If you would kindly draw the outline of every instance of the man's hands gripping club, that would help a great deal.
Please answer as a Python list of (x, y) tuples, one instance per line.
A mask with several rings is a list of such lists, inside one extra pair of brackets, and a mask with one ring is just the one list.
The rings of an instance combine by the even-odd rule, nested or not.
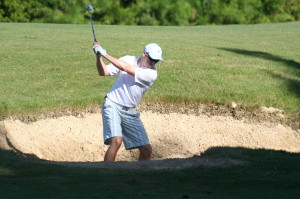
[(100, 42), (94, 42), (93, 50), (96, 55), (100, 55), (102, 56), (97, 56), (97, 68), (100, 76), (108, 76), (109, 74), (107, 68), (107, 67), (103, 61), (102, 57), (103, 57), (111, 63), (117, 68), (132, 75), (135, 75), (135, 70), (133, 66), (127, 63), (108, 54), (107, 54), (106, 50), (101, 47), (99, 43)]
[(107, 55), (106, 50), (102, 48), (98, 42), (94, 42), (93, 50), (95, 54), (99, 54), (105, 57)]

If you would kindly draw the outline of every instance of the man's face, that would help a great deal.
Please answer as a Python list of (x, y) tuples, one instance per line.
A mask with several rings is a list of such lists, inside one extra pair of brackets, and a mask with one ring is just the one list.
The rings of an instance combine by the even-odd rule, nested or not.
[(145, 51), (144, 50), (142, 56), (147, 58), (151, 63), (153, 63), (154, 66), (159, 60), (155, 60), (151, 58), (149, 54)]

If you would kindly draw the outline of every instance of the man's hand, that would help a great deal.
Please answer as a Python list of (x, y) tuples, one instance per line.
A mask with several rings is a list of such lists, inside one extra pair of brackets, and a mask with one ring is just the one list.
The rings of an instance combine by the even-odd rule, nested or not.
[(93, 48), (94, 53), (96, 54), (100, 54), (105, 57), (107, 55), (106, 50), (101, 47), (98, 42), (95, 42)]

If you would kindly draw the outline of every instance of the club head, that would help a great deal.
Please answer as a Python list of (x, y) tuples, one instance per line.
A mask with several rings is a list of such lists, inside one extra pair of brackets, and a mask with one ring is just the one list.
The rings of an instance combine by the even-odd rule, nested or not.
[(88, 11), (94, 11), (93, 6), (89, 4), (88, 7)]

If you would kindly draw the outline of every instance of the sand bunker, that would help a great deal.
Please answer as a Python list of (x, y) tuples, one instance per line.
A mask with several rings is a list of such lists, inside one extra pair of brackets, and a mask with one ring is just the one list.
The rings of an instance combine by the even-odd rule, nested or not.
[[(198, 155), (211, 147), (221, 146), (254, 148), (260, 148), (278, 150), (284, 150), (290, 152), (300, 152), (300, 130), (295, 130), (284, 125), (264, 122), (262, 123), (253, 123), (228, 117), (221, 116), (191, 115), (175, 113), (163, 114), (159, 114), (149, 111), (142, 111), (141, 116), (153, 147), (153, 160), (158, 160), (174, 158), (186, 158)], [(53, 161), (76, 162), (89, 162), (102, 161), (105, 152), (108, 147), (103, 144), (102, 131), (102, 122), (100, 113), (85, 113), (81, 117), (69, 116), (65, 116), (57, 118), (51, 118), (29, 123), (24, 123), (19, 120), (7, 119), (2, 121), (1, 128), (7, 139), (14, 148), (24, 153), (33, 154), (42, 159)], [(138, 157), (138, 150), (126, 151), (122, 145), (117, 157), (116, 161), (135, 161)]]

